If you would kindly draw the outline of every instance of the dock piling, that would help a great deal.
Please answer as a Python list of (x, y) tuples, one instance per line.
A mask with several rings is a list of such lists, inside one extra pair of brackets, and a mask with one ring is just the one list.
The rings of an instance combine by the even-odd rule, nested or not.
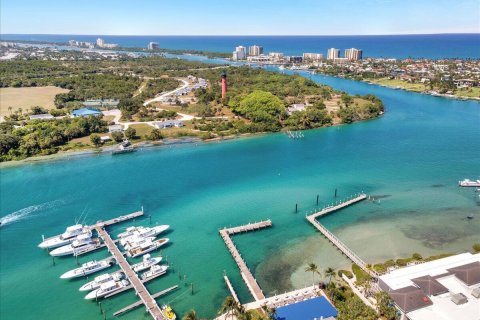
[(192, 282), (191, 285), (191, 295), (194, 295), (194, 287)]
[(319, 203), (319, 196), (317, 193), (316, 203), (317, 207)]
[(337, 196), (337, 187), (335, 190), (335, 199)]
[(56, 257), (52, 256), (52, 257), (53, 266), (57, 265), (55, 263), (55, 258)]
[(103, 314), (102, 303), (100, 302), (99, 301), (98, 306), (99, 304), (100, 314)]
[(295, 207), (295, 213), (299, 212), (298, 211), (298, 204), (296, 204)]

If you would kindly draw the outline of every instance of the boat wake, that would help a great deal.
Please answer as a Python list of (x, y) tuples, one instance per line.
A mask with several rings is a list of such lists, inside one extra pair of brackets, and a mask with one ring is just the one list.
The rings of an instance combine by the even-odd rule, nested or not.
[(34, 205), (18, 210), (7, 215), (1, 218), (0, 217), (0, 222), (2, 226), (13, 223), (23, 220), (31, 218), (37, 214), (47, 209), (53, 208), (63, 203), (62, 201), (58, 200), (47, 202), (42, 204)]

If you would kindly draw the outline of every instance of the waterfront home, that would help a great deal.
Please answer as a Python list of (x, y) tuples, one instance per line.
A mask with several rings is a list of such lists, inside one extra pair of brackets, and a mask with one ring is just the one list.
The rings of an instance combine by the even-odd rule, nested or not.
[(290, 116), (293, 112), (298, 112), (305, 111), (305, 104), (293, 104), (289, 106), (287, 110), (287, 112)]
[(30, 115), (29, 118), (31, 120), (47, 120), (54, 119), (54, 116), (53, 116), (49, 114), (37, 114), (35, 115)]
[(154, 126), (158, 128), (158, 129), (162, 129), (175, 127), (179, 128), (184, 126), (184, 125), (183, 121), (175, 120), (165, 120), (167, 121), (155, 122), (154, 121)]
[(78, 109), (73, 111), (72, 114), (73, 117), (77, 117), (82, 116), (82, 117), (87, 116), (98, 116), (102, 115), (101, 111), (97, 109), (93, 108), (81, 108), (83, 109)]
[(388, 293), (394, 301), (396, 307), (402, 314), (401, 319), (418, 320), (443, 319), (478, 319), (480, 304), (478, 293), (480, 289), (480, 254), (463, 253), (445, 258), (412, 265), (392, 271), (379, 277), (379, 287)]

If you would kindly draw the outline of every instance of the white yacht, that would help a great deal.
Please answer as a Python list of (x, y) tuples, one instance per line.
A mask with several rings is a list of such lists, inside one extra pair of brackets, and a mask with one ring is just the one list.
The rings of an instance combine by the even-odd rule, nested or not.
[(71, 244), (60, 247), (55, 249), (50, 252), (50, 255), (55, 256), (76, 255), (80, 254), (87, 251), (94, 249), (100, 245), (100, 238), (92, 238), (86, 234), (82, 234), (77, 237)]
[(156, 265), (162, 261), (162, 257), (161, 256), (152, 258), (150, 254), (145, 254), (143, 257), (143, 261), (139, 263), (132, 265), (132, 269), (136, 272), (144, 271), (145, 270), (155, 265)]
[(66, 228), (65, 232), (59, 235), (45, 239), (37, 246), (43, 249), (50, 248), (54, 248), (68, 244), (72, 242), (78, 235), (83, 234), (91, 234), (91, 230), (87, 227), (80, 224), (75, 224), (77, 225), (70, 226)]
[(149, 227), (131, 227), (127, 228), (125, 232), (119, 234), (118, 237), (120, 240), (120, 242), (123, 246), (122, 241), (134, 236), (148, 237), (152, 236), (156, 236), (162, 232), (163, 232), (169, 228), (169, 225), (159, 225), (161, 226)]
[(127, 256), (134, 258), (157, 249), (162, 246), (169, 242), (169, 238), (164, 238), (150, 242), (143, 243), (143, 244), (137, 247), (131, 249), (127, 251)]
[(110, 274), (105, 274), (95, 277), (95, 279), (85, 284), (79, 288), (79, 291), (91, 291), (100, 288), (101, 285), (109, 281), (119, 281), (124, 278), (124, 274), (122, 271), (118, 271)]
[(111, 259), (99, 261), (90, 261), (81, 265), (80, 267), (69, 271), (65, 273), (60, 276), (61, 279), (68, 279), (80, 277), (84, 276), (100, 271), (109, 267), (115, 264), (115, 260), (113, 258)]
[(149, 269), (151, 270), (147, 271), (141, 275), (141, 279), (144, 280), (145, 280), (149, 278), (159, 276), (164, 274), (167, 272), (168, 266), (158, 265), (154, 265)]
[(128, 239), (130, 240), (126, 242), (123, 244), (124, 249), (127, 250), (134, 249), (132, 248), (138, 247), (145, 243), (153, 242), (155, 239), (155, 237), (139, 237), (135, 236)]
[(480, 187), (480, 180), (473, 181), (469, 179), (464, 179), (463, 181), (459, 181), (459, 186), (464, 187)]
[(89, 300), (103, 297), (107, 295), (111, 294), (124, 288), (130, 285), (129, 281), (125, 279), (118, 281), (111, 280), (101, 284), (99, 288), (92, 291), (85, 296), (85, 299)]

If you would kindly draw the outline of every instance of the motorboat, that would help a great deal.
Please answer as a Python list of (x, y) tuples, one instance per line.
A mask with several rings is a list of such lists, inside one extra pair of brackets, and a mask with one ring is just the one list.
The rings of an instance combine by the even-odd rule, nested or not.
[(162, 312), (164, 316), (167, 320), (176, 320), (176, 318), (177, 318), (175, 313), (171, 307), (167, 305), (163, 305), (165, 306), (162, 306)]
[(90, 261), (81, 265), (80, 267), (66, 272), (59, 277), (62, 279), (68, 279), (80, 277), (84, 276), (100, 271), (109, 267), (115, 264), (115, 260), (112, 258), (113, 259), (109, 259), (100, 261)]
[(45, 239), (37, 246), (43, 249), (60, 247), (61, 246), (66, 245), (72, 242), (78, 235), (83, 234), (91, 234), (91, 230), (85, 226), (81, 224), (75, 224), (77, 225), (70, 226), (66, 228), (65, 232), (59, 235)]
[(141, 226), (137, 227), (131, 227), (127, 228), (125, 232), (119, 234), (118, 237), (120, 239), (120, 243), (122, 244), (122, 240), (135, 236), (135, 235), (143, 237), (157, 236), (159, 234), (163, 232), (169, 228), (169, 225), (159, 225), (161, 226), (149, 227), (145, 227)]
[(89, 300), (103, 297), (107, 295), (112, 294), (130, 285), (129, 281), (125, 279), (118, 281), (111, 280), (101, 284), (99, 288), (92, 291), (85, 296), (85, 300)]
[(132, 269), (136, 272), (144, 271), (145, 270), (155, 265), (156, 265), (162, 261), (162, 257), (161, 256), (152, 258), (150, 254), (145, 254), (143, 257), (143, 261), (139, 263), (132, 265)]
[(144, 272), (141, 276), (142, 280), (146, 280), (150, 278), (159, 276), (167, 273), (168, 266), (158, 265), (153, 265), (148, 271)]
[(118, 281), (123, 279), (125, 275), (122, 271), (118, 271), (110, 274), (105, 274), (95, 277), (95, 279), (85, 284), (79, 288), (79, 291), (91, 291), (100, 288), (101, 285), (109, 281)]
[(469, 179), (465, 179), (461, 181), (459, 181), (459, 186), (464, 187), (480, 187), (480, 180), (476, 180), (474, 181)]
[(151, 242), (155, 240), (155, 237), (138, 237), (136, 236), (132, 238), (128, 241), (122, 246), (126, 249), (124, 250), (129, 250), (142, 245), (142, 244)]
[(127, 251), (127, 256), (134, 258), (157, 249), (162, 246), (169, 242), (169, 238), (163, 238), (158, 240), (146, 242), (139, 246), (131, 249)]
[(70, 244), (55, 249), (50, 252), (50, 255), (55, 256), (76, 255), (92, 250), (100, 246), (100, 238), (92, 238), (87, 234), (81, 234)]

